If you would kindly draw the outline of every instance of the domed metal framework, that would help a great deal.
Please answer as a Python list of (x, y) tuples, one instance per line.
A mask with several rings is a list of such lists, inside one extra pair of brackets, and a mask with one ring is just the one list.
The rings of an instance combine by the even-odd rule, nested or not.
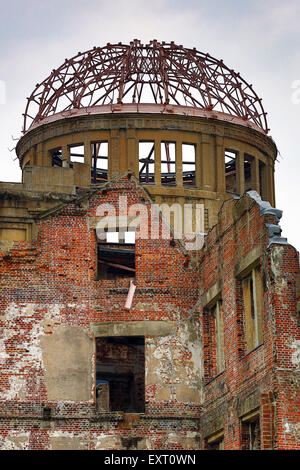
[(24, 115), (24, 133), (36, 124), (41, 123), (43, 119), (61, 112), (75, 109), (114, 104), (137, 103), (152, 103), (190, 107), (232, 115), (253, 123), (264, 132), (268, 134), (266, 115), (261, 102), (251, 86), (236, 73), (225, 65), (222, 60), (218, 60), (209, 55), (172, 43), (159, 42), (155, 40), (144, 46), (138, 39), (127, 45), (120, 43), (92, 49), (84, 53), (79, 53), (52, 72), (42, 83), (38, 84), (29, 98)]

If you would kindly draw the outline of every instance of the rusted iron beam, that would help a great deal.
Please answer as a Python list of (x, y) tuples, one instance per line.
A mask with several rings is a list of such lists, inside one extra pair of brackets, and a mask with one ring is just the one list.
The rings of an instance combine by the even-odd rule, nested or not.
[(156, 39), (145, 45), (138, 40), (134, 40), (128, 45), (120, 44), (108, 44), (103, 47), (97, 47), (66, 60), (58, 69), (54, 70), (42, 83), (38, 84), (28, 100), (24, 115), (24, 133), (32, 126), (42, 122), (46, 117), (69, 110), (88, 107), (130, 103), (149, 103), (149, 95), (155, 104), (190, 106), (214, 112), (220, 112), (239, 117), (256, 125), (268, 134), (268, 127), (265, 113), (261, 101), (254, 91), (252, 85), (248, 84), (240, 75), (229, 68), (221, 61), (211, 56), (173, 43), (160, 43)]

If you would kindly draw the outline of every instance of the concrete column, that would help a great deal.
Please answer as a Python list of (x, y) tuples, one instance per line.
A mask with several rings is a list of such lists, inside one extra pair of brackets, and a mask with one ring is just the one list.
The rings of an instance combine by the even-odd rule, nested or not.
[(195, 160), (196, 164), (195, 167), (196, 171), (195, 182), (197, 189), (200, 189), (201, 187), (201, 135), (199, 141), (195, 146)]
[(224, 138), (219, 136), (216, 136), (216, 178), (217, 180), (216, 189), (218, 193), (224, 193), (226, 189), (225, 184), (225, 163), (224, 142)]
[(119, 174), (119, 170), (120, 150), (120, 142), (119, 131), (115, 129), (114, 128), (111, 132), (110, 147), (110, 161), (111, 163), (110, 168), (108, 174), (109, 178), (115, 177)]
[(175, 157), (176, 163), (175, 167), (176, 171), (176, 183), (177, 187), (183, 187), (183, 183), (182, 164), (182, 142), (181, 140), (177, 140), (176, 143), (176, 149), (175, 151), (176, 155)]
[(245, 190), (245, 186), (244, 165), (244, 152), (240, 151), (239, 150), (236, 154), (236, 182), (237, 192), (241, 195), (243, 195)]
[(36, 165), (39, 166), (51, 166), (51, 162), (49, 165), (49, 162), (50, 158), (46, 159), (49, 161), (45, 162), (44, 163), (43, 154), (43, 145), (42, 143), (38, 143), (36, 147)]
[(84, 163), (90, 166), (91, 168), (92, 164), (92, 145), (90, 140), (85, 140), (84, 143)]
[[(260, 193), (259, 173), (259, 161), (257, 157), (258, 156), (255, 156), (252, 164), (251, 170), (252, 188), (259, 193)], [(252, 168), (253, 170), (253, 175), (252, 172)]]
[(62, 145), (62, 166), (65, 167), (69, 167), (70, 159), (70, 150), (69, 146), (65, 144), (66, 145)]
[(209, 134), (202, 134), (202, 143), (201, 166), (201, 185), (203, 190), (213, 191), (212, 177), (214, 179), (215, 171), (215, 167), (212, 155), (211, 140)]
[(125, 129), (120, 129), (119, 132), (120, 138), (119, 147), (120, 145), (119, 165), (119, 174), (124, 174), (127, 170), (127, 138)]
[(275, 167), (274, 162), (270, 164), (270, 191), (271, 201), (270, 201), (272, 206), (275, 207), (276, 207), (275, 190), (274, 185), (275, 171)]
[(139, 160), (138, 149), (138, 141), (137, 141), (135, 129), (127, 129), (127, 168), (131, 170), (134, 174), (137, 179), (139, 179), (139, 163), (138, 158)]
[(155, 163), (154, 169), (155, 175), (155, 183), (157, 186), (161, 186), (161, 142), (159, 138), (156, 138), (155, 141), (154, 155)]

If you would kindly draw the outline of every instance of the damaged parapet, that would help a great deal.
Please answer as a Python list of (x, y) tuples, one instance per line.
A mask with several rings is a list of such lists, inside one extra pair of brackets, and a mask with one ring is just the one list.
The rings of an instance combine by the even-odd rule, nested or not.
[[(275, 222), (279, 222), (282, 216), (282, 210), (277, 209), (271, 206), (271, 204), (267, 201), (263, 201), (260, 196), (255, 190), (247, 191), (247, 193), (252, 199), (254, 199), (259, 206), (261, 215), (271, 215), (275, 216)], [(265, 224), (269, 231), (269, 239), (268, 248), (272, 244), (276, 243), (277, 244), (287, 244), (287, 239), (282, 237), (281, 236), (282, 230), (279, 224), (269, 224)]]

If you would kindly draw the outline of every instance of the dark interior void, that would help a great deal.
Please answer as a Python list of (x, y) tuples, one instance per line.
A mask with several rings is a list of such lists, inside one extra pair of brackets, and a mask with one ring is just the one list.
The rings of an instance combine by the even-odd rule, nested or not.
[(102, 279), (135, 278), (135, 244), (121, 243), (115, 243), (99, 242), (97, 247), (98, 251), (98, 267), (97, 278), (98, 280)]
[(105, 337), (96, 339), (96, 398), (98, 411), (103, 412), (109, 412), (120, 411), (130, 413), (134, 412), (141, 413), (145, 411), (145, 348), (144, 337), (133, 337)]
[(62, 153), (61, 149), (59, 149), (51, 151), (52, 165), (52, 167), (62, 167)]
[(261, 446), (260, 431), (260, 421), (259, 414), (246, 421), (242, 421), (241, 432), (242, 430), (242, 450), (260, 450)]
[(206, 450), (224, 450), (224, 436), (219, 437), (219, 438), (209, 442), (207, 442), (206, 446)]
[(245, 191), (247, 191), (253, 189), (252, 184), (253, 177), (252, 173), (254, 161), (254, 159), (252, 156), (245, 154), (244, 159), (244, 175), (245, 187)]

